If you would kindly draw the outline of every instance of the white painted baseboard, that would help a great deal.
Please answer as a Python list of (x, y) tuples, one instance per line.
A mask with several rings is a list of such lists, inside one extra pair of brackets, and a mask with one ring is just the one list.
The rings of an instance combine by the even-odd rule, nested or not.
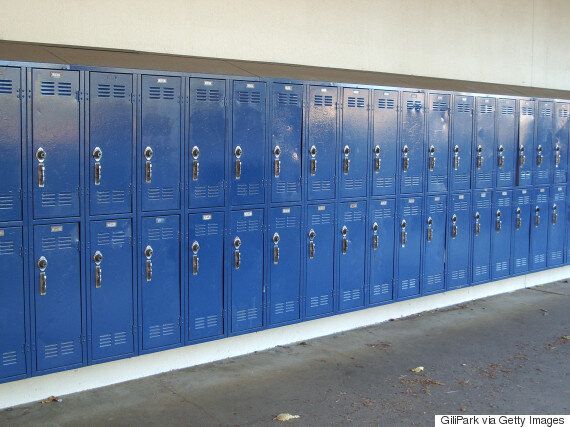
[(136, 357), (22, 380), (10, 383), (0, 384), (0, 409), (39, 400), (52, 395), (60, 396), (144, 377), (156, 374), (246, 354), (296, 342), (379, 323), (385, 321), (493, 295), (509, 292), (523, 288), (552, 282), (570, 277), (570, 266), (562, 267), (452, 291), (315, 320), (258, 332)]

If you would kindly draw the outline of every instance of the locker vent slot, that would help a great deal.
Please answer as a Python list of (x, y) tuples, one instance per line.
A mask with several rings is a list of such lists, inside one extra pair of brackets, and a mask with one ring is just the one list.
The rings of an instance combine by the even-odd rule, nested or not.
[(207, 225), (204, 223), (199, 223), (201, 224), (196, 224), (195, 227), (194, 232), (196, 237), (199, 237), (209, 235), (218, 235), (220, 234), (219, 225), (216, 223), (208, 223)]
[(482, 265), (480, 266), (476, 266), (474, 270), (474, 275), (476, 276), (487, 275), (488, 273), (488, 266), (486, 265)]
[(174, 187), (165, 187), (161, 188), (155, 187), (153, 188), (147, 188), (147, 196), (149, 200), (157, 201), (162, 200), (174, 200)]
[(344, 218), (344, 222), (357, 222), (362, 221), (363, 217), (363, 213), (361, 211), (356, 210), (352, 211), (345, 212), (343, 218)]
[(115, 203), (120, 204), (125, 202), (126, 195), (125, 191), (119, 190), (115, 190), (111, 191), (97, 191), (96, 195), (96, 199), (98, 204), (104, 204)]
[(467, 276), (467, 271), (466, 269), (462, 269), (460, 270), (456, 270), (452, 271), (451, 276), (452, 280), (456, 280), (465, 279)]
[(514, 107), (510, 105), (503, 105), (501, 108), (501, 114), (504, 115), (513, 115), (514, 113)]
[(491, 208), (491, 200), (488, 198), (484, 198), (486, 199), (481, 199), (477, 200), (476, 205), (476, 207), (480, 209)]
[(428, 210), (429, 214), (442, 213), (446, 212), (445, 211), (445, 207), (443, 203), (431, 203)]
[(147, 234), (148, 240), (152, 241), (163, 240), (174, 240), (177, 236), (173, 227), (164, 226), (160, 228), (149, 228)]
[(346, 179), (344, 182), (346, 191), (347, 190), (355, 190), (362, 189), (364, 186), (364, 180), (362, 179)]
[(530, 204), (530, 197), (527, 193), (527, 195), (519, 196), (517, 199), (517, 203), (520, 205), (526, 205)]
[(356, 289), (344, 291), (342, 293), (342, 301), (345, 302), (359, 299), (360, 297), (360, 289)]
[(480, 104), (479, 107), (479, 113), (482, 114), (488, 114), (493, 113), (493, 105), (491, 104)]
[(0, 79), (0, 94), (11, 94), (13, 89), (12, 82), (12, 80), (4, 79)]
[(175, 91), (173, 87), (162, 86), (149, 86), (149, 99), (158, 99), (173, 100), (174, 98)]
[(408, 279), (402, 280), (400, 282), (400, 286), (403, 291), (411, 290), (416, 289), (417, 285), (417, 279), (415, 278), (410, 278), (412, 279)]
[(434, 100), (432, 103), (432, 110), (435, 111), (447, 111), (448, 109), (448, 105), (447, 101), (441, 100)]
[(299, 95), (295, 93), (290, 92), (288, 93), (278, 92), (277, 95), (277, 101), (279, 104), (286, 105), (298, 105), (299, 103)]
[(290, 181), (286, 182), (280, 181), (276, 183), (276, 191), (278, 194), (291, 193), (297, 193), (297, 182), (299, 181)]
[(314, 106), (327, 107), (331, 107), (333, 104), (333, 99), (332, 95), (322, 95), (316, 94), (314, 97)]
[(285, 301), (287, 302), (276, 303), (274, 309), (274, 314), (277, 315), (281, 315), (286, 313), (290, 313), (295, 311), (296, 304), (295, 301)]
[(113, 96), (116, 98), (125, 98), (126, 94), (126, 87), (123, 85), (113, 85)]
[(543, 107), (545, 108), (541, 109), (541, 116), (544, 117), (552, 117), (552, 111), (550, 107)]
[(1, 242), (0, 240), (0, 256), (9, 256), (14, 254), (15, 252), (15, 246), (13, 241), (6, 241), (2, 240)]
[(54, 207), (58, 206), (63, 207), (67, 207), (72, 205), (72, 197), (71, 193), (66, 192), (64, 193), (57, 193), (59, 194), (51, 193), (41, 193), (41, 203), (42, 207)]
[(298, 218), (294, 216), (288, 216), (284, 217), (279, 217), (275, 219), (275, 228), (278, 229), (294, 228), (298, 226), (299, 222)]
[(111, 96), (111, 85), (107, 84), (98, 84), (97, 89), (97, 96), (103, 98), (107, 98)]
[(521, 114), (524, 115), (532, 115), (534, 114), (534, 110), (533, 107), (523, 106), (521, 109)]
[(408, 205), (403, 208), (403, 215), (406, 216), (416, 216), (420, 214), (419, 206), (415, 205)]
[(384, 283), (382, 284), (378, 284), (373, 286), (373, 295), (384, 295), (389, 293), (390, 291), (391, 284), (389, 283)]
[(71, 84), (70, 82), (58, 82), (57, 86), (58, 90), (58, 95), (61, 96), (70, 96), (72, 95)]
[(254, 196), (260, 193), (260, 184), (258, 183), (251, 183), (249, 184), (241, 183), (237, 185), (237, 187), (236, 192), (238, 196)]
[(508, 262), (506, 261), (500, 261), (495, 263), (495, 271), (497, 272), (506, 271), (508, 268)]
[(554, 200), (557, 202), (563, 202), (565, 199), (565, 195), (564, 193), (560, 193), (556, 192), (554, 196)]
[(207, 186), (203, 185), (205, 186), (196, 186), (193, 193), (195, 198), (217, 198), (221, 194), (221, 190), (220, 185), (213, 185)]
[(126, 98), (126, 87), (123, 85), (119, 85), (113, 84), (115, 85), (105, 84), (98, 84), (97, 89), (97, 96), (103, 98), (110, 98), (112, 93), (113, 98)]
[(562, 251), (553, 251), (550, 256), (551, 260), (555, 261), (562, 260)]
[(381, 209), (379, 210), (374, 210), (372, 216), (375, 221), (380, 221), (378, 220), (392, 218), (394, 217), (393, 211), (389, 209)]
[(419, 109), (422, 107), (422, 102), (418, 100), (415, 101), (409, 100), (406, 103), (406, 107), (408, 110)]
[(213, 102), (219, 102), (221, 99), (221, 94), (220, 90), (216, 89), (211, 89), (200, 88), (196, 89), (196, 100), (202, 102), (208, 101)]
[(538, 254), (533, 257), (533, 262), (536, 264), (543, 263), (546, 261), (546, 257), (544, 253), (540, 254)]
[(455, 211), (468, 211), (468, 205), (467, 201), (463, 200), (464, 201), (457, 201), (455, 204)]
[(113, 245), (114, 246), (121, 246), (125, 245), (128, 241), (128, 235), (123, 231), (117, 231), (112, 233), (106, 232), (102, 232), (97, 234), (97, 242), (99, 246)]
[(249, 320), (253, 320), (257, 319), (258, 315), (258, 309), (256, 308), (251, 308), (247, 309), (239, 310), (236, 313), (236, 321), (241, 322)]
[(536, 203), (546, 203), (548, 202), (548, 198), (546, 194), (542, 193), (543, 194), (538, 194), (536, 198)]
[(471, 111), (471, 107), (469, 103), (458, 103), (456, 109), (457, 112), (460, 113), (470, 113)]
[(14, 196), (10, 194), (6, 195), (0, 195), (0, 210), (9, 210), (13, 209), (14, 205)]
[(565, 118), (569, 117), (570, 114), (568, 109), (564, 108), (563, 108), (559, 110), (559, 116)]
[(443, 283), (443, 274), (441, 273), (436, 273), (438, 274), (428, 275), (427, 278), (427, 284), (430, 285), (436, 285), (442, 283)]
[(236, 223), (236, 229), (237, 233), (251, 231), (249, 232), (259, 231), (260, 229), (260, 221), (256, 219), (251, 219), (247, 220), (241, 219), (243, 220), (238, 220)]
[(71, 355), (75, 353), (75, 344), (72, 340), (68, 342), (65, 342), (53, 344), (45, 345), (44, 348), (44, 357), (47, 359), (56, 357), (63, 356)]
[(365, 106), (365, 99), (362, 97), (354, 97), (350, 96), (348, 97), (347, 106), (350, 108), (364, 108)]
[(526, 267), (527, 265), (527, 257), (523, 257), (521, 258), (517, 258), (515, 261), (515, 266), (518, 267)]
[(511, 205), (511, 201), (510, 198), (499, 198), (497, 203), (499, 207), (507, 207)]
[(154, 339), (152, 338), (156, 338), (173, 335), (175, 333), (176, 325), (173, 323), (164, 323), (166, 324), (149, 326), (149, 338)]
[(311, 217), (311, 225), (329, 224), (333, 221), (330, 220), (332, 219), (331, 214), (324, 213), (322, 214), (312, 214)]
[(375, 184), (376, 188), (391, 188), (395, 183), (395, 177), (387, 177), (383, 178), (379, 177), (375, 180)]
[(65, 250), (73, 248), (73, 239), (69, 236), (63, 236), (59, 237), (43, 237), (41, 241), (41, 247), (43, 251), (61, 250)]
[(237, 94), (237, 101), (241, 103), (260, 103), (261, 101), (261, 93), (257, 91), (238, 91)]
[(16, 351), (11, 351), (9, 352), (4, 352), (2, 355), (2, 366), (7, 366), (14, 365), (18, 363), (18, 356)]
[(327, 306), (329, 303), (329, 296), (328, 294), (324, 294), (324, 295), (312, 297), (310, 299), (310, 307), (312, 308), (321, 306)]
[(420, 176), (404, 176), (403, 183), (404, 186), (407, 187), (416, 187), (420, 185)]
[(217, 315), (208, 315), (210, 316), (200, 317), (196, 318), (194, 322), (194, 330), (199, 330), (207, 328), (215, 328), (218, 326), (219, 320), (219, 316)]
[(331, 181), (327, 180), (316, 180), (312, 182), (312, 188), (311, 188), (313, 192), (327, 192), (331, 191), (332, 186)]
[(116, 333), (103, 334), (99, 336), (99, 348), (105, 348), (115, 346), (123, 345), (127, 343), (127, 332), (120, 332)]
[(379, 98), (378, 101), (378, 108), (383, 109), (394, 109), (395, 107), (395, 100), (391, 99), (383, 98)]
[(40, 91), (41, 95), (49, 96), (54, 95), (55, 95), (55, 82), (51, 81), (42, 81), (40, 87)]

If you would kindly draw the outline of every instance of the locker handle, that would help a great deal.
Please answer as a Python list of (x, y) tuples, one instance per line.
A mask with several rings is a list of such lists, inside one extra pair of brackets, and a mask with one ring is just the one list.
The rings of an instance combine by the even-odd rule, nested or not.
[(341, 230), (342, 238), (342, 253), (345, 254), (348, 252), (348, 228), (345, 226), (343, 226)]
[(345, 145), (343, 151), (344, 156), (343, 161), (343, 172), (345, 175), (349, 175), (350, 163), (351, 162), (349, 157), (350, 153), (350, 147), (347, 145)]
[(94, 170), (94, 185), (100, 185), (101, 181), (102, 170), (102, 166), (100, 162), (102, 158), (102, 151), (100, 147), (96, 147), (93, 151), (92, 155), (95, 161)]
[(103, 255), (100, 251), (96, 251), (93, 257), (93, 258), (95, 265), (95, 286), (96, 288), (100, 288), (102, 284), (102, 270), (101, 263), (103, 259)]
[(280, 240), (280, 237), (278, 233), (274, 233), (272, 240), (274, 245), (273, 252), (273, 263), (278, 265), (279, 261), (280, 251), (278, 244)]
[(405, 246), (407, 243), (407, 232), (406, 230), (407, 224), (405, 220), (403, 220), (402, 219), (401, 224), (400, 241), (402, 246)]
[(372, 242), (372, 246), (374, 250), (377, 250), (379, 246), (379, 236), (378, 234), (379, 226), (377, 222), (374, 222), (372, 227), (373, 233)]
[(40, 296), (45, 296), (47, 293), (47, 277), (46, 273), (42, 271), (39, 275), (39, 288)]
[(196, 146), (195, 145), (192, 149), (191, 154), (193, 159), (192, 168), (192, 178), (193, 182), (198, 180), (199, 172), (199, 163), (198, 159), (200, 154), (200, 149)]
[(476, 212), (474, 216), (475, 220), (475, 231), (474, 229), (475, 236), (478, 236), (480, 233), (481, 227), (480, 220), (480, 216), (479, 212)]
[(45, 164), (43, 163), (39, 163), (38, 166), (38, 187), (40, 188), (44, 188), (45, 186)]
[(381, 159), (380, 155), (381, 151), (379, 144), (374, 147), (374, 156), (375, 154), (374, 162), (374, 166), (375, 172), (379, 172), (381, 168)]
[(498, 148), (498, 159), (497, 161), (498, 167), (503, 167), (504, 165), (505, 160), (504, 149), (503, 145), (500, 145)]
[(535, 209), (535, 219), (534, 224), (535, 222), (535, 227), (538, 227), (540, 224), (540, 209), (541, 208), (537, 207)]
[(192, 263), (192, 271), (193, 275), (197, 275), (199, 271), (199, 258), (197, 254), (193, 254)]
[(235, 179), (240, 179), (242, 174), (242, 164), (241, 157), (243, 153), (243, 152), (242, 148), (240, 146), (236, 146), (234, 150), (235, 160)]
[(152, 178), (153, 168), (151, 159), (152, 159), (154, 153), (151, 147), (147, 146), (144, 151), (144, 156), (146, 160), (145, 165), (145, 181), (146, 183), (150, 183), (152, 182)]
[(146, 262), (146, 266), (145, 270), (146, 274), (146, 281), (148, 282), (152, 281), (153, 270), (152, 261), (151, 259), (147, 259)]
[(557, 224), (558, 216), (558, 211), (557, 206), (555, 203), (552, 208), (552, 224)]
[(452, 222), (451, 235), (454, 240), (457, 237), (458, 233), (457, 219), (456, 215), (453, 215), (452, 218)]
[(480, 145), (477, 146), (476, 166), (478, 169), (482, 168), (483, 164), (483, 147)]
[(311, 229), (308, 234), (309, 238), (309, 259), (314, 259), (315, 255), (315, 244), (314, 240), (316, 236), (314, 229)]
[(561, 161), (561, 149), (559, 144), (557, 143), (555, 147), (555, 166), (557, 169), (560, 165)]
[(496, 213), (496, 215), (495, 228), (497, 232), (501, 231), (502, 227), (502, 219), (501, 221), (502, 214), (500, 210), (499, 209)]
[(523, 167), (526, 161), (525, 148), (524, 146), (519, 146), (519, 167)]
[(234, 261), (235, 269), (238, 270), (239, 270), (241, 263), (241, 255), (240, 251), (236, 249), (234, 252)]
[(429, 149), (429, 166), (428, 164), (429, 171), (433, 172), (435, 169), (436, 160), (435, 153), (435, 146), (431, 145)]
[(454, 170), (458, 170), (459, 168), (460, 162), (460, 158), (459, 154), (460, 148), (458, 145), (455, 145), (453, 151), (453, 166)]
[(431, 217), (429, 217), (427, 221), (427, 241), (430, 242), (433, 240), (433, 221)]
[(310, 172), (312, 176), (316, 175), (317, 169), (317, 161), (316, 157), (317, 153), (317, 149), (314, 145), (310, 148), (309, 152), (311, 157), (310, 162)]
[(273, 164), (273, 169), (275, 178), (280, 176), (281, 167), (281, 163), (280, 158), (281, 150), (279, 146), (278, 145), (274, 147), (273, 152), (274, 156), (275, 156)]
[(409, 170), (410, 162), (409, 153), (409, 149), (407, 145), (405, 145), (402, 150), (403, 155), (402, 162), (402, 167), (404, 172), (406, 172)]
[(515, 225), (515, 229), (518, 230), (520, 229), (522, 225), (521, 210), (520, 208), (517, 208), (516, 213)]
[(539, 144), (537, 148), (537, 154), (536, 161), (536, 165), (539, 166), (542, 164), (543, 160), (543, 149), (542, 145)]

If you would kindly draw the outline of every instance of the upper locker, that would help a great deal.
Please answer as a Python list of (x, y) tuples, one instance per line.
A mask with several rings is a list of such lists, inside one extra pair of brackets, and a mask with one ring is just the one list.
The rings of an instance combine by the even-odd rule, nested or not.
[(22, 219), (22, 155), (21, 86), (20, 68), (0, 67), (0, 180), (1, 184), (0, 191), (0, 221), (16, 221)]
[(180, 209), (180, 199), (182, 146), (181, 129), (181, 77), (142, 75), (141, 135), (142, 199), (141, 203), (143, 211), (171, 210)]
[(533, 174), (534, 176), (533, 185), (548, 185), (550, 181), (550, 171), (552, 163), (553, 136), (554, 132), (554, 103), (549, 101), (538, 101), (538, 111), (536, 145), (533, 165), (534, 169)]
[(472, 146), (473, 154), (474, 188), (489, 188), (493, 186), (494, 160), (493, 152), (495, 141), (495, 98), (487, 97), (477, 97), (476, 114), (476, 135), (473, 147)]
[(238, 205), (259, 204), (264, 202), (264, 162), (266, 131), (266, 84), (262, 82), (255, 82), (233, 81), (233, 106), (231, 155), (232, 161), (230, 184), (230, 205)]
[(342, 126), (341, 140), (339, 157), (340, 173), (340, 196), (344, 198), (351, 197), (362, 197), (367, 195), (367, 176), (369, 113), (369, 90), (365, 89), (343, 88)]
[(90, 169), (89, 174), (89, 211), (91, 215), (118, 213), (130, 213), (132, 208), (133, 134), (133, 104), (132, 99), (133, 79), (131, 74), (100, 73), (91, 72), (89, 76), (89, 107), (88, 128)]
[(528, 99), (519, 100), (519, 135), (517, 161), (517, 175), (516, 184), (519, 186), (527, 186), (532, 184), (533, 157), (535, 136), (535, 101)]
[(373, 111), (372, 156), (372, 195), (376, 196), (383, 195), (393, 195), (396, 191), (396, 177), (398, 169), (398, 156), (397, 152), (398, 140), (398, 125), (399, 91), (378, 90), (374, 90)]
[(553, 174), (553, 180), (554, 184), (567, 183), (568, 153), (569, 129), (570, 104), (562, 103), (559, 102), (555, 104), (555, 116), (554, 147), (553, 166), (552, 164)]
[(423, 189), (424, 151), (425, 125), (425, 94), (422, 92), (410, 92), (406, 91), (402, 93), (402, 109), (400, 137), (400, 157), (401, 155), (400, 190), (401, 193), (421, 193)]
[(516, 118), (515, 114), (516, 110), (516, 103), (514, 99), (502, 98), (498, 100), (497, 124), (496, 153), (496, 187), (512, 187), (515, 183), (516, 161)]
[(307, 150), (308, 184), (307, 188), (309, 200), (330, 199), (335, 197), (335, 164), (337, 141), (337, 105), (338, 89), (333, 87), (310, 86), (309, 91), (308, 142), (305, 148)]
[(438, 93), (430, 93), (427, 117), (427, 125), (428, 129), (427, 136), (427, 192), (445, 192), (447, 189), (448, 167), (449, 133), (450, 111), (451, 95)]
[(72, 71), (33, 69), (32, 74), (32, 147), (34, 159), (33, 163), (33, 201), (35, 218), (48, 218), (74, 216), (80, 216), (80, 112), (79, 71)]
[(303, 116), (302, 102), (303, 98), (303, 85), (273, 83), (271, 91), (272, 102), (271, 107), (271, 138), (270, 155), (272, 167), (271, 172), (271, 202), (297, 202), (301, 200), (301, 159), (302, 153), (301, 149)]
[(471, 183), (471, 175), (472, 153), (471, 149), (473, 134), (473, 112), (474, 96), (454, 95), (453, 115), (452, 126), (452, 140), (450, 148), (451, 154), (449, 189), (453, 191), (458, 190), (469, 190)]
[(226, 133), (226, 89), (225, 80), (190, 78), (190, 95), (188, 139), (189, 160), (190, 164), (188, 181), (188, 204), (190, 208), (223, 206), (225, 200), (224, 196)]

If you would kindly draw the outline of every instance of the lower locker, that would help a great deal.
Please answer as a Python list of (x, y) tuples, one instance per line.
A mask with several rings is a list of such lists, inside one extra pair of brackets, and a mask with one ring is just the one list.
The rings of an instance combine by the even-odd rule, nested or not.
[(231, 315), (231, 333), (239, 333), (257, 329), (263, 326), (263, 251), (263, 209), (231, 211), (230, 215), (230, 227), (229, 240), (227, 245), (228, 255), (230, 259)]
[(420, 291), (421, 257), (422, 225), (422, 197), (404, 197), (399, 200), (398, 213), (399, 222), (397, 225), (398, 247), (397, 262), (397, 277), (396, 298), (403, 299), (419, 295)]
[(269, 250), (268, 254), (269, 260), (268, 321), (271, 326), (300, 320), (301, 250), (301, 209), (299, 205), (293, 207), (277, 207), (269, 210), (269, 227), (268, 244)]
[(546, 268), (546, 257), (548, 238), (549, 201), (549, 187), (535, 187), (533, 190), (531, 208), (530, 245), (530, 271), (536, 271)]
[(180, 273), (181, 269), (180, 244), (180, 218), (177, 214), (168, 216), (143, 217), (141, 239), (142, 243), (141, 264), (141, 318), (139, 322), (142, 326), (142, 351), (150, 351), (181, 344), (181, 280)]
[(508, 277), (511, 271), (511, 243), (513, 228), (512, 190), (496, 190), (493, 195), (493, 209), (494, 223), (491, 227), (491, 279), (496, 280)]
[(422, 275), (422, 294), (429, 294), (445, 290), (445, 254), (447, 202), (447, 195), (437, 195), (435, 196), (426, 196), (424, 219), (424, 241)]
[(331, 314), (334, 308), (333, 301), (334, 286), (335, 208), (334, 204), (307, 205), (307, 214), (305, 230), (305, 243), (306, 251), (305, 260), (306, 264), (305, 289), (305, 317), (309, 318)]
[(529, 269), (530, 239), (531, 213), (531, 204), (532, 188), (526, 188), (524, 189), (515, 189), (513, 199), (513, 240), (512, 244), (513, 268), (513, 275), (525, 274)]
[(189, 214), (189, 233), (188, 248), (189, 264), (188, 287), (188, 340), (193, 341), (216, 337), (224, 333), (223, 311), (224, 307), (224, 222), (224, 212), (209, 212)]
[[(566, 202), (566, 210), (565, 214), (566, 214), (565, 218), (566, 222), (565, 255), (565, 263), (570, 265), (570, 203)], [(567, 188), (566, 200), (570, 200), (570, 185), (567, 185), (566, 190)]]
[(492, 201), (492, 196), (491, 191), (486, 190), (482, 191), (474, 191), (472, 205), (472, 256), (472, 284), (487, 282), (490, 277), (489, 264), (490, 266), (491, 242)]
[(88, 281), (90, 302), (89, 325), (88, 333), (89, 357), (90, 362), (98, 362), (113, 358), (126, 357), (134, 354), (135, 350), (134, 331), (135, 319), (134, 315), (133, 262), (133, 241), (131, 219), (119, 219), (117, 220), (93, 221), (90, 225), (90, 247), (88, 253), (89, 277)]
[(564, 260), (563, 256), (566, 230), (565, 216), (566, 204), (566, 186), (551, 186), (550, 193), (550, 200), (548, 224), (547, 264), (548, 268), (562, 265)]
[(471, 232), (470, 227), (470, 213), (471, 209), (470, 196), (470, 192), (454, 193), (449, 196), (448, 203), (447, 231), (446, 240), (446, 252), (447, 256), (446, 261), (447, 270), (446, 285), (447, 289), (454, 289), (464, 287), (469, 285), (469, 272), (470, 262), (469, 245)]
[(2, 280), (0, 284), (0, 328), (2, 335), (0, 342), (0, 382), (25, 375), (27, 371), (26, 348), (26, 324), (24, 278), (24, 255), (22, 227), (0, 227), (0, 276)]
[(339, 204), (338, 215), (338, 238), (337, 242), (339, 273), (339, 277), (338, 284), (339, 288), (338, 307), (339, 311), (343, 311), (358, 308), (364, 306), (364, 301), (366, 250), (366, 202), (362, 201), (358, 202), (345, 202)]
[(35, 319), (35, 371), (43, 373), (77, 366), (83, 363), (84, 350), (82, 342), (83, 329), (80, 246), (80, 228), (78, 223), (63, 223), (47, 225), (35, 225), (34, 230), (34, 244), (33, 295)]
[(380, 200), (370, 200), (370, 208), (368, 231), (371, 236), (369, 247), (370, 249), (370, 277), (369, 302), (371, 305), (378, 304), (394, 300), (394, 258), (395, 248), (394, 244), (395, 222), (395, 214), (396, 208), (394, 199), (382, 199)]

